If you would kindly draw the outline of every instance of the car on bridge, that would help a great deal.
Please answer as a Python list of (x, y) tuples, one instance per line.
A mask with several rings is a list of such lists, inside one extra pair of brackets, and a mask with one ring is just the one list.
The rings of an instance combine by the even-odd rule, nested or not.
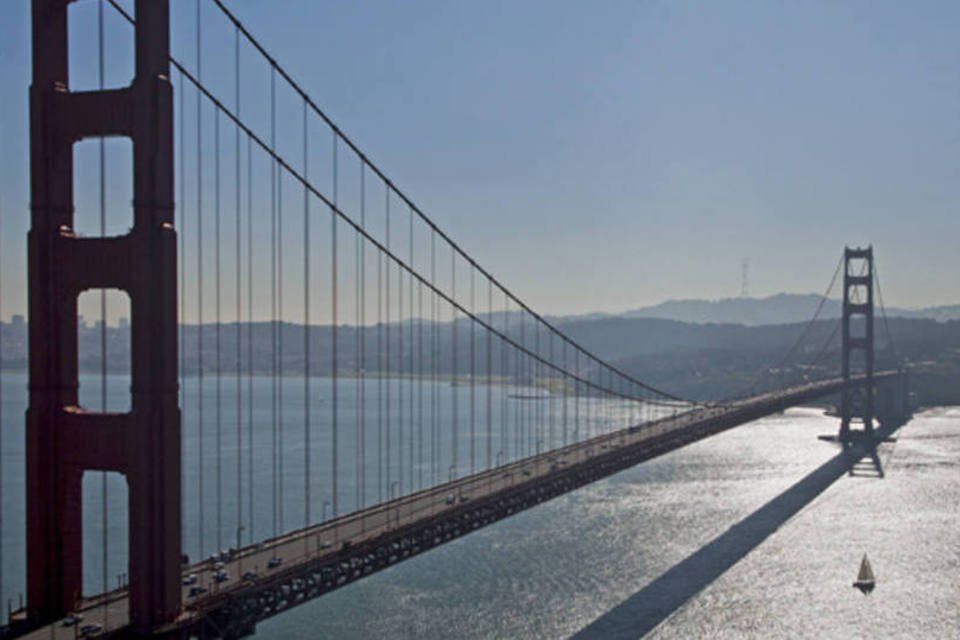
[(67, 627), (73, 626), (77, 624), (84, 619), (81, 613), (69, 613), (61, 622), (62, 626)]

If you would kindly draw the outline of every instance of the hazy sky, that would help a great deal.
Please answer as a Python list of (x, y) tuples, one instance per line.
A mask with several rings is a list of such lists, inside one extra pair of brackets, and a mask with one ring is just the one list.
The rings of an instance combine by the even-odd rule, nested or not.
[[(236, 0), (228, 4), (344, 130), (456, 240), (535, 308), (548, 313), (624, 310), (670, 298), (736, 296), (740, 291), (740, 260), (749, 258), (751, 294), (822, 291), (845, 244), (874, 244), (888, 305), (915, 306), (960, 302), (960, 2), (683, 2), (435, 1), (377, 2), (294, 0)], [(0, 2), (0, 140), (0, 240), (2, 248), (3, 317), (22, 310), (28, 197), (27, 90), (29, 79), (29, 4), (27, 0)], [(194, 0), (171, 0), (186, 15)]]

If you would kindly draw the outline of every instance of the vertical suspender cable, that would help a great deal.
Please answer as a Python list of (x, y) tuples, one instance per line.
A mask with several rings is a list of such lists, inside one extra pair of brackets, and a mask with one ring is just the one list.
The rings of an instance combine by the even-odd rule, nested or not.
[[(526, 455), (532, 455), (534, 450), (534, 445), (535, 407), (529, 402), (522, 403), (523, 411), (524, 431), (526, 438)], [(534, 361), (527, 353), (522, 354), (524, 373), (524, 383), (527, 388), (527, 392), (532, 394), (534, 390)], [(535, 325), (536, 320), (529, 314)]]
[[(568, 386), (569, 380), (564, 378), (562, 388), (563, 397), (562, 416), (562, 446), (568, 445), (568, 410), (569, 388)], [(568, 359), (568, 342), (564, 339), (563, 346), (562, 365), (564, 372), (569, 372)]]
[(607, 373), (607, 432), (611, 431), (616, 428), (617, 417), (615, 404), (617, 397), (614, 393), (616, 385), (614, 384), (613, 371), (606, 369)]
[(397, 447), (398, 453), (398, 495), (402, 495), (403, 491), (404, 463), (404, 402), (403, 375), (404, 371), (403, 364), (403, 330), (404, 326), (403, 315), (404, 292), (403, 287), (403, 270), (398, 267), (397, 272), (398, 291), (397, 296), (398, 307), (397, 322), (397, 368), (396, 372), (398, 405), (398, 417), (397, 421), (398, 437)]
[(220, 140), (219, 109), (214, 109), (215, 203), (215, 307), (216, 325), (215, 332), (216, 354), (216, 461), (216, 494), (217, 498), (216, 515), (217, 528), (216, 537), (218, 550), (223, 549), (222, 530), (222, 380), (221, 357), (221, 252), (220, 239), (221, 232), (220, 169)]
[(273, 538), (279, 536), (278, 517), (278, 453), (277, 394), (278, 390), (277, 367), (277, 298), (276, 294), (277, 276), (277, 184), (277, 175), (276, 160), (274, 155), (276, 132), (275, 101), (275, 67), (271, 65), (270, 84), (270, 121), (271, 137), (270, 148), (271, 152), (270, 167), (271, 199), (271, 357), (271, 390), (272, 476), (272, 496)]
[[(419, 379), (415, 376), (414, 363), (414, 287), (415, 279), (411, 273), (409, 281), (408, 303), (409, 301), (408, 336), (409, 351), (408, 368), (410, 374), (408, 378), (409, 403), (409, 427), (408, 452), (409, 462), (408, 467), (409, 471), (408, 486), (410, 492), (414, 491), (414, 436), (413, 432), (414, 422), (414, 388), (419, 385)], [(409, 265), (412, 270), (414, 266), (414, 213), (412, 208), (408, 208), (409, 216)]]
[[(0, 505), (4, 504), (3, 461), (3, 435), (5, 431), (2, 424), (3, 418), (3, 378), (0, 374)], [(0, 603), (4, 602), (3, 596), (4, 582), (4, 539), (3, 535), (4, 527), (3, 510), (0, 508)], [(0, 276), (0, 345), (3, 345), (3, 316), (2, 312), (3, 300), (3, 280)], [(0, 206), (0, 265), (4, 264), (2, 247), (3, 243), (2, 222), (3, 210)], [(3, 616), (2, 610), (0, 610), (0, 625), (9, 622)]]
[(596, 408), (595, 425), (597, 429), (596, 435), (604, 435), (605, 431), (608, 406), (604, 383), (604, 377), (605, 369), (600, 361), (596, 361), (597, 365), (597, 370), (596, 391), (598, 403)]
[[(475, 331), (476, 325), (473, 319), (470, 319), (470, 348), (469, 352), (470, 366), (470, 420), (469, 424), (470, 432), (470, 471), (472, 475), (476, 470), (475, 463), (475, 438), (476, 418), (475, 413), (476, 409), (475, 402), (475, 378), (476, 374), (475, 367)], [(470, 313), (476, 316), (475, 285), (475, 272), (471, 264), (470, 271)]]
[[(500, 344), (500, 360), (499, 375), (501, 380), (500, 399), (501, 408), (500, 427), (500, 448), (509, 460), (514, 459), (509, 453), (509, 407), (507, 401), (510, 381), (508, 368), (507, 351), (507, 341), (501, 337)], [(507, 306), (507, 299), (505, 294), (502, 311), (502, 330), (504, 336), (509, 336), (509, 322)]]
[[(546, 400), (539, 403), (542, 407), (540, 413), (540, 419), (541, 425), (540, 429), (544, 450), (553, 449), (553, 436), (554, 426), (551, 418), (553, 410), (552, 370), (541, 361), (538, 366), (540, 373), (541, 385), (546, 394)], [(544, 339), (542, 345), (547, 351), (547, 359), (550, 364), (554, 364), (554, 357), (552, 339), (552, 333), (548, 332)], [(539, 329), (542, 323), (537, 323)]]
[(383, 445), (384, 436), (383, 431), (384, 413), (383, 400), (384, 396), (383, 391), (384, 370), (383, 349), (383, 251), (378, 248), (377, 255), (377, 361), (378, 365), (377, 382), (378, 413), (377, 426), (377, 454), (378, 460), (377, 473), (378, 485), (377, 490), (378, 502), (384, 502), (383, 490), (384, 486), (383, 470), (384, 472)]
[[(541, 400), (535, 403), (536, 419), (537, 454), (541, 452), (546, 442), (545, 435), (545, 427), (543, 422), (544, 418), (546, 401)], [(535, 386), (539, 388), (538, 393), (538, 398), (542, 392), (542, 388), (546, 381), (543, 377), (543, 366), (541, 361), (537, 359), (534, 364), (535, 370)], [(541, 339), (541, 325), (540, 321), (535, 321), (536, 339), (536, 345), (535, 352), (538, 357), (541, 357), (543, 345)]]
[[(517, 459), (522, 458), (520, 420), (520, 402), (507, 402), (508, 419), (512, 433), (513, 458)], [(519, 393), (520, 374), (519, 351), (508, 343), (506, 347), (509, 376), (509, 385), (515, 395)], [(509, 296), (505, 294), (504, 301), (508, 323), (510, 314), (510, 301)], [(521, 327), (523, 323), (522, 311), (520, 311), (517, 318)], [(521, 335), (520, 344), (522, 344), (522, 335), (514, 327), (514, 342), (517, 335)], [(512, 403), (513, 411), (509, 410)], [(510, 399), (509, 393), (506, 398)], [(508, 439), (510, 435), (508, 431)]]
[[(438, 467), (439, 463), (437, 445), (437, 337), (437, 316), (436, 293), (431, 290), (431, 344), (431, 427), (430, 431), (431, 435), (432, 484), (436, 486), (438, 479)], [(431, 231), (430, 267), (431, 271), (430, 283), (436, 283), (436, 233)]]
[[(101, 411), (107, 413), (107, 312), (106, 289), (100, 289), (100, 314), (101, 318), (100, 335), (100, 370)], [(101, 521), (102, 532), (101, 539), (102, 551), (101, 568), (102, 589), (105, 594), (109, 590), (108, 579), (108, 474), (104, 470), (101, 474), (101, 500), (102, 504)], [(101, 237), (106, 237), (106, 197), (105, 140), (102, 136), (99, 140), (99, 220)], [(103, 0), (98, 3), (98, 80), (99, 90), (103, 91), (105, 86)], [(105, 628), (108, 621), (108, 608), (105, 600), (103, 610)]]
[[(524, 412), (522, 402), (516, 402), (516, 434), (518, 438), (518, 455), (523, 457), (529, 448), (525, 446), (526, 440), (526, 435), (524, 429)], [(523, 353), (518, 350), (515, 354), (517, 372), (516, 375), (516, 383), (518, 387), (518, 397), (521, 391), (519, 387), (521, 384), (525, 384), (524, 377), (524, 363), (521, 359)], [(525, 312), (520, 309), (520, 343), (522, 347), (526, 348), (525, 333)]]
[(277, 327), (277, 408), (278, 454), (278, 517), (280, 533), (284, 532), (284, 509), (285, 505), (284, 492), (285, 479), (284, 418), (284, 410), (285, 406), (283, 397), (284, 385), (284, 320), (283, 301), (284, 283), (283, 260), (285, 253), (283, 249), (284, 245), (283, 234), (283, 200), (282, 196), (283, 170), (279, 163), (276, 163), (277, 189), (277, 309), (278, 316)]
[[(178, 294), (179, 298), (179, 369), (178, 373), (180, 408), (182, 417), (188, 415), (187, 410), (186, 386), (184, 377), (186, 369), (186, 330), (185, 332), (187, 297), (186, 283), (187, 223), (186, 212), (187, 208), (185, 184), (186, 184), (185, 157), (186, 142), (185, 135), (186, 106), (185, 95), (184, 74), (179, 72), (179, 111), (175, 119), (179, 128), (179, 148), (178, 152), (179, 168), (179, 196), (177, 204), (176, 213), (179, 217), (178, 222), (178, 230), (180, 243), (179, 256), (180, 281)], [(181, 483), (181, 504), (185, 503), (183, 498), (186, 483)]]
[(598, 362), (598, 391), (600, 402), (598, 416), (599, 429), (601, 434), (605, 434), (609, 416), (609, 405), (604, 384), (604, 374), (606, 370), (603, 368), (602, 364)]
[[(202, 95), (198, 88), (196, 105), (197, 127), (196, 136), (197, 158), (196, 172), (197, 176), (197, 334), (197, 391), (198, 447), (198, 542), (200, 550), (200, 557), (204, 557), (204, 500), (203, 473), (204, 469), (203, 450), (203, 284), (203, 232), (202, 223), (203, 219), (202, 200), (203, 185), (202, 178)], [(202, 79), (200, 0), (196, 1), (196, 40), (197, 74), (198, 80)]]
[[(361, 462), (361, 454), (363, 447), (363, 439), (362, 416), (364, 412), (362, 402), (362, 381), (364, 372), (361, 345), (364, 329), (361, 319), (361, 246), (363, 239), (361, 235), (355, 232), (354, 237), (355, 265), (355, 325), (356, 329), (355, 338), (355, 410), (356, 444), (354, 454), (355, 493), (354, 508), (358, 510), (362, 508), (362, 482), (363, 468)], [(363, 175), (366, 167), (361, 159), (360, 163), (361, 179), (361, 202), (363, 202)]]
[(606, 434), (608, 429), (609, 421), (609, 409), (610, 405), (609, 400), (609, 396), (606, 390), (609, 384), (604, 385), (604, 374), (609, 373), (602, 364), (598, 362), (598, 374), (599, 378), (598, 383), (601, 402), (600, 407), (600, 413), (598, 417), (601, 434)]
[[(535, 445), (535, 451), (538, 455), (541, 451), (542, 433), (542, 412), (543, 402), (538, 400), (534, 406), (534, 415), (533, 419), (534, 423)], [(537, 360), (531, 364), (534, 368), (533, 385), (535, 389), (542, 383), (541, 378), (542, 371), (540, 361)], [(540, 325), (539, 321), (534, 320), (535, 342), (535, 354), (539, 357), (541, 354)], [(539, 397), (539, 391), (537, 393)]]
[[(508, 392), (506, 396), (508, 431), (507, 435), (509, 444), (513, 447), (513, 459), (521, 458), (520, 437), (520, 402), (509, 403), (510, 394), (519, 391), (520, 372), (519, 367), (519, 353), (511, 344), (505, 343), (505, 349), (507, 360)], [(510, 302), (509, 295), (504, 295), (505, 318), (509, 330), (510, 314)], [(522, 312), (519, 316), (522, 325)], [(513, 411), (509, 409), (512, 403)], [(510, 436), (512, 430), (512, 439)]]
[(610, 407), (609, 412), (609, 428), (611, 431), (619, 428), (617, 395), (616, 394), (619, 390), (618, 380), (615, 376), (613, 372), (608, 370), (609, 384), (608, 389), (610, 389), (609, 396), (609, 403)]
[[(366, 504), (366, 480), (367, 476), (366, 457), (366, 391), (366, 332), (365, 313), (366, 309), (365, 278), (366, 271), (365, 248), (365, 240), (362, 236), (358, 236), (360, 268), (359, 323), (359, 345), (360, 350), (359, 365), (361, 369), (361, 375), (359, 383), (360, 391), (360, 398), (357, 409), (359, 416), (360, 462), (359, 466), (360, 482), (360, 497), (357, 507), (362, 509)], [(361, 193), (360, 206), (361, 228), (365, 230), (365, 182), (366, 164), (361, 160)]]
[[(551, 372), (551, 380), (554, 384), (548, 389), (550, 398), (548, 408), (549, 410), (547, 415), (549, 434), (549, 450), (556, 447), (555, 437), (554, 400), (555, 393), (562, 388), (557, 383), (563, 382), (563, 378), (557, 379), (552, 378), (555, 373)], [(549, 332), (549, 357), (551, 365), (555, 365), (554, 340), (554, 332)]]
[(424, 374), (423, 327), (424, 323), (423, 302), (423, 287), (422, 282), (418, 281), (417, 343), (417, 401), (418, 409), (417, 413), (418, 435), (418, 489), (424, 489), (424, 444), (423, 431), (424, 421), (423, 398)]
[[(458, 472), (458, 439), (459, 435), (458, 422), (458, 373), (457, 366), (458, 344), (457, 307), (451, 302), (452, 347), (451, 370), (452, 426), (452, 473), (449, 479), (453, 480)], [(451, 301), (456, 301), (456, 252), (451, 249)]]
[[(553, 427), (552, 416), (554, 400), (552, 387), (554, 380), (552, 376), (554, 370), (542, 362), (538, 362), (540, 394), (546, 399), (537, 403), (541, 406), (540, 413), (540, 436), (544, 451), (552, 449)], [(542, 354), (546, 350), (548, 362), (553, 364), (552, 344), (549, 333), (543, 337), (542, 348), (537, 352)], [(538, 328), (542, 326), (539, 322)]]
[[(310, 237), (309, 214), (309, 189), (304, 184), (303, 242), (304, 260), (304, 283), (303, 288), (304, 310), (304, 527), (309, 526), (311, 522), (311, 467), (310, 463), (311, 453), (310, 425), (311, 417), (310, 379), (311, 373), (310, 359), (311, 355), (310, 346), (311, 329), (310, 324)], [(305, 179), (309, 180), (308, 147), (308, 134), (307, 103), (303, 100), (303, 174)]]
[(575, 349), (574, 355), (575, 361), (574, 366), (574, 370), (578, 378), (575, 384), (574, 415), (574, 433), (573, 438), (575, 442), (580, 442), (580, 380), (582, 373), (579, 366), (580, 360), (580, 349)]
[[(391, 272), (390, 268), (391, 262), (389, 255), (384, 254), (383, 259), (383, 265), (385, 280), (384, 294), (385, 298), (385, 357), (386, 367), (385, 371), (381, 372), (381, 376), (387, 375), (385, 382), (386, 403), (385, 426), (386, 463), (385, 474), (385, 493), (390, 500), (391, 466), (391, 379), (386, 372), (390, 370), (391, 336), (391, 319), (390, 310), (391, 298), (390, 294)], [(390, 234), (390, 188), (385, 183), (385, 217), (386, 251), (391, 251)]]
[(878, 270), (875, 260), (872, 266), (872, 273), (877, 290), (881, 311), (882, 319), (886, 336), (890, 351), (893, 353), (897, 366), (901, 367), (901, 358), (897, 350), (893, 340), (893, 336), (890, 329), (880, 283)]
[[(603, 407), (602, 429), (605, 434), (609, 433), (611, 429), (611, 425), (612, 417), (611, 413), (612, 401), (612, 396), (608, 390), (612, 387), (612, 383), (610, 371), (603, 366), (601, 369), (601, 392), (604, 398)], [(606, 385), (603, 384), (603, 373), (607, 373), (607, 381)]]
[[(493, 386), (492, 377), (492, 332), (488, 330), (486, 332), (486, 468), (490, 469), (492, 465), (492, 434), (493, 430), (492, 421), (492, 390)], [(492, 282), (487, 278), (488, 287), (487, 306), (487, 317), (492, 327), (494, 323), (492, 289)]]
[[(241, 226), (241, 165), (240, 128), (235, 125), (235, 138), (234, 142), (235, 156), (235, 308), (236, 334), (235, 357), (236, 393), (236, 496), (237, 503), (236, 542), (237, 549), (241, 546), (241, 533), (243, 529), (242, 436), (242, 315), (242, 289), (241, 266), (242, 239)], [(240, 115), (240, 93), (239, 30), (235, 29), (234, 65), (235, 69), (235, 108), (238, 118)]]
[[(546, 436), (547, 450), (553, 449), (556, 446), (555, 441), (555, 396), (557, 387), (555, 386), (558, 381), (554, 378), (555, 370), (548, 366), (547, 371), (549, 378), (545, 381), (548, 399), (543, 418), (546, 422), (545, 428), (547, 432)], [(554, 346), (554, 334), (548, 329), (548, 333), (547, 337), (548, 343), (548, 356), (550, 365), (556, 365)]]
[[(589, 385), (584, 388), (584, 402), (585, 406), (584, 425), (585, 433), (584, 438), (589, 439), (593, 437), (592, 418), (593, 390)], [(590, 359), (588, 356), (586, 365), (588, 368), (587, 375), (590, 376)], [(588, 376), (587, 380), (590, 381)]]
[(617, 375), (617, 395), (616, 400), (617, 404), (615, 408), (615, 416), (617, 423), (617, 429), (626, 429), (627, 425), (624, 421), (626, 414), (624, 410), (624, 405), (630, 406), (629, 404), (623, 401), (623, 394), (624, 390), (623, 385), (623, 378)]
[[(331, 311), (332, 339), (331, 353), (332, 361), (332, 446), (333, 450), (332, 471), (332, 497), (331, 504), (334, 518), (339, 514), (338, 505), (338, 457), (339, 453), (338, 442), (338, 334), (337, 330), (338, 318), (338, 263), (337, 250), (338, 246), (337, 237), (337, 215), (332, 210), (331, 215), (331, 255), (332, 307)], [(335, 133), (333, 140), (332, 174), (333, 180), (333, 203), (336, 208), (338, 201), (338, 137)]]
[(247, 139), (247, 291), (247, 447), (247, 492), (248, 507), (247, 512), (248, 522), (247, 526), (248, 540), (251, 545), (255, 538), (254, 529), (254, 519), (253, 498), (254, 494), (253, 479), (253, 409), (254, 405), (253, 382), (253, 246), (253, 189), (252, 140), (248, 134)]

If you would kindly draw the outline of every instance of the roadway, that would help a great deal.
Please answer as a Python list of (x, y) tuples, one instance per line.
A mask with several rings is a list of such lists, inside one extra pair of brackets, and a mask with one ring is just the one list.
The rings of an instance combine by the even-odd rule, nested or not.
[[(697, 426), (718, 422), (741, 424), (815, 398), (839, 391), (843, 384), (842, 378), (798, 386), (714, 407), (698, 407), (651, 423), (602, 435), (449, 482), (239, 550), (229, 558), (206, 560), (184, 568), (183, 577), (196, 576), (196, 583), (183, 586), (183, 613), (176, 627), (186, 626), (231, 595), (237, 595), (281, 573), (287, 574), (295, 567), (333, 556), (348, 546), (358, 546), (397, 529), (442, 516), (470, 502), (492, 497), (523, 484), (541, 482), (552, 474), (590, 463), (591, 459), (624, 447), (639, 445), (649, 440), (682, 433)], [(104, 629), (91, 637), (122, 628), (127, 624), (126, 592), (121, 589), (100, 598), (85, 601), (78, 610), (85, 618), (77, 626), (65, 627), (59, 623), (36, 630), (25, 637), (40, 640), (44, 638), (74, 639), (83, 625), (94, 624)], [(195, 586), (204, 588), (203, 594), (190, 595)], [(217, 582), (215, 572), (223, 570), (226, 576)]]

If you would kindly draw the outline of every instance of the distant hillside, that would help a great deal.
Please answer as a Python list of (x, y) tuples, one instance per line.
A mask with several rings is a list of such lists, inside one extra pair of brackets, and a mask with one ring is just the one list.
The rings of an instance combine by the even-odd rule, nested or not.
[[(641, 308), (620, 315), (627, 318), (654, 318), (693, 323), (724, 323), (749, 325), (753, 326), (802, 322), (811, 319), (822, 297), (816, 294), (788, 294), (782, 293), (764, 298), (731, 298), (716, 300), (670, 300), (653, 306)], [(919, 318), (930, 318), (941, 322), (960, 319), (960, 304), (919, 309), (887, 308), (888, 317)], [(839, 317), (841, 310), (841, 300), (830, 299), (825, 303), (820, 317), (826, 319)]]
[[(834, 375), (840, 368), (839, 337), (835, 330), (838, 324), (837, 319), (816, 321), (790, 359), (783, 357), (806, 328), (807, 322), (750, 327), (740, 324), (691, 323), (649, 318), (606, 318), (565, 324), (562, 329), (574, 339), (599, 356), (644, 381), (684, 397), (719, 399), (741, 392), (759, 382), (764, 389), (795, 382), (802, 376)], [(920, 403), (928, 406), (960, 403), (960, 320), (939, 322), (931, 319), (893, 317), (889, 322), (895, 353), (886, 339), (886, 330), (878, 325), (876, 336), (876, 366), (879, 370), (899, 366), (898, 356), (910, 364), (913, 388)]]
[[(722, 399), (751, 388), (771, 388), (794, 383), (801, 379), (835, 375), (840, 370), (838, 320), (820, 320), (808, 328), (806, 322), (749, 326), (741, 324), (690, 323), (654, 318), (601, 317), (563, 322), (563, 331), (598, 357), (657, 387), (687, 398)], [(339, 375), (382, 372), (433, 370), (440, 374), (469, 375), (472, 332), (467, 321), (459, 320), (456, 332), (452, 323), (415, 322), (403, 325), (408, 337), (401, 355), (399, 338), (388, 352), (382, 333), (386, 328), (398, 339), (400, 325), (356, 327), (341, 325), (335, 334), (330, 326), (310, 327), (310, 372), (316, 376), (330, 375), (335, 351)], [(901, 356), (911, 366), (912, 386), (923, 405), (960, 404), (960, 319), (941, 322), (931, 319), (893, 317), (888, 323), (896, 353), (887, 340), (887, 326), (877, 321), (876, 345), (877, 369), (896, 367)], [(236, 345), (239, 330), (245, 346), (248, 336), (253, 344), (252, 352), (242, 347), (243, 369), (258, 375), (270, 375), (276, 362), (282, 374), (298, 375), (306, 369), (303, 326), (285, 323), (277, 327), (262, 323), (221, 325), (222, 345)], [(213, 325), (180, 327), (184, 349), (182, 371), (190, 377), (201, 368), (210, 376), (219, 368), (228, 376), (237, 370), (232, 347), (218, 360)], [(28, 325), (0, 323), (0, 369), (23, 370), (26, 366)], [(108, 370), (115, 373), (130, 371), (129, 327), (107, 328)], [(86, 325), (78, 330), (79, 369), (88, 372), (100, 371), (100, 332)], [(497, 327), (530, 348), (538, 342), (529, 319), (524, 323), (502, 318)], [(507, 349), (505, 356), (493, 357), (491, 373), (513, 379), (523, 378), (514, 350)], [(596, 364), (586, 358), (569, 362), (570, 367), (587, 374)], [(549, 358), (554, 341), (540, 340), (541, 352)], [(485, 353), (485, 335), (477, 332), (479, 353)], [(435, 339), (438, 358), (432, 362), (429, 345)], [(205, 337), (202, 351), (197, 349), (201, 329)], [(449, 358), (455, 344), (462, 358)], [(789, 351), (801, 335), (806, 336), (794, 351)], [(412, 341), (408, 336), (423, 336), (427, 342)], [(358, 343), (365, 343), (361, 362)]]

